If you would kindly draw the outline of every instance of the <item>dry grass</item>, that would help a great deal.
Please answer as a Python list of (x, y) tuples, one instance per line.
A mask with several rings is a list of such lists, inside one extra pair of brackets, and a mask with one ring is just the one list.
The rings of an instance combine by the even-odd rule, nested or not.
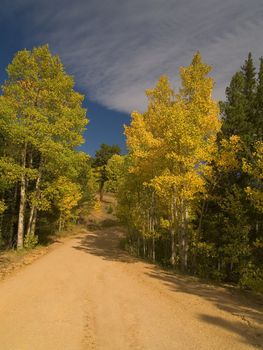
[(47, 253), (49, 249), (47, 246), (38, 246), (34, 249), (30, 250), (25, 250), (17, 251), (15, 250), (7, 251), (0, 253), (0, 280), (2, 280), (19, 270), (25, 266), (30, 264), (38, 258), (43, 255)]

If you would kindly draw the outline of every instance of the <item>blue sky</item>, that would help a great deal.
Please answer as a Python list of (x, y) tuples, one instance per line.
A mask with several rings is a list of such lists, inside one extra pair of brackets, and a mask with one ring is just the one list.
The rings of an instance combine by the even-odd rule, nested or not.
[(119, 144), (124, 149), (123, 123), (129, 123), (129, 116), (132, 110), (144, 111), (146, 104), (144, 90), (153, 86), (161, 74), (167, 74), (176, 88), (178, 81), (178, 66), (189, 64), (195, 51), (199, 49), (205, 61), (213, 66), (212, 75), (216, 81), (214, 96), (218, 99), (224, 98), (224, 90), (231, 77), (243, 62), (249, 51), (252, 51), (256, 62), (263, 53), (263, 0), (257, 0), (102, 0), (15, 0), (11, 1), (1, 0), (0, 27), (0, 79), (4, 80), (4, 70), (16, 51), (47, 43), (54, 54), (59, 54), (66, 68), (67, 72), (75, 76), (77, 89), (86, 95), (85, 103), (90, 121), (85, 137), (87, 142), (82, 148), (92, 155), (102, 142)]

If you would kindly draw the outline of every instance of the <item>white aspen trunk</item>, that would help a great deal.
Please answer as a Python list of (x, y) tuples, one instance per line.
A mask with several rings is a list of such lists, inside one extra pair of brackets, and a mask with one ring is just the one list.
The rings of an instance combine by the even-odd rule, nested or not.
[[(152, 233), (152, 220), (151, 213), (149, 213), (149, 231), (151, 235)], [(153, 251), (153, 244), (151, 247), (151, 257), (152, 259), (154, 254)]]
[(184, 252), (183, 250), (184, 256), (184, 270), (187, 270), (188, 266), (188, 227), (189, 217), (187, 203), (186, 204), (184, 210)]
[(185, 246), (185, 239), (183, 233), (181, 234), (180, 247), (180, 263), (181, 269), (184, 273), (185, 269), (185, 256), (184, 252)]
[(23, 174), (21, 178), (20, 195), (20, 199), (19, 212), (18, 221), (17, 240), (17, 249), (21, 249), (23, 248), (24, 230), (24, 220), (25, 210), (26, 196), (26, 192), (25, 175)]
[(35, 209), (32, 222), (30, 234), (32, 235), (30, 236), (35, 236), (36, 223), (37, 215), (37, 210), (35, 207)]
[(179, 234), (179, 248), (180, 266), (181, 270), (184, 271), (184, 259), (185, 241), (185, 232), (184, 221), (184, 210), (183, 201), (181, 201), (180, 206), (180, 215)]
[(13, 248), (14, 244), (14, 237), (15, 235), (14, 228), (16, 221), (16, 207), (18, 192), (18, 184), (16, 184), (15, 189), (13, 201), (11, 208), (11, 215), (10, 226), (9, 233), (8, 246), (9, 248)]
[[(35, 232), (36, 221), (37, 213), (37, 209), (35, 204), (32, 204), (31, 210), (30, 211), (30, 215), (27, 228), (27, 235), (31, 235), (34, 236)], [(35, 189), (35, 196), (37, 200), (39, 197), (40, 191), (41, 173), (40, 171), (36, 182)]]
[(151, 205), (150, 222), (150, 230), (152, 237), (152, 261), (155, 262), (156, 253), (155, 252), (155, 228), (154, 211), (154, 192), (152, 192)]
[(32, 226), (33, 219), (35, 210), (35, 206), (33, 204), (30, 211), (30, 214), (28, 222), (27, 230), (26, 235), (29, 236), (31, 234)]
[(24, 233), (24, 222), (25, 216), (26, 196), (26, 179), (24, 169), (25, 171), (26, 165), (26, 152), (27, 146), (25, 143), (22, 153), (22, 164), (23, 172), (22, 170), (20, 189), (20, 199), (19, 212), (18, 219), (17, 240), (17, 249), (22, 249), (23, 247)]
[(188, 266), (188, 212), (187, 203), (183, 201), (182, 200), (181, 207), (181, 225), (180, 234), (180, 266), (182, 271), (186, 270)]
[(154, 263), (156, 259), (155, 246), (155, 237), (153, 234), (152, 239), (152, 259)]
[(176, 261), (176, 256), (175, 241), (175, 237), (176, 231), (175, 233), (176, 219), (176, 205), (175, 194), (172, 195), (171, 208), (171, 218), (170, 222), (171, 228), (170, 227), (171, 237), (171, 259), (170, 257), (171, 264), (174, 268)]
[(172, 266), (175, 266), (176, 259), (175, 244), (175, 231), (174, 226), (171, 230), (171, 262)]

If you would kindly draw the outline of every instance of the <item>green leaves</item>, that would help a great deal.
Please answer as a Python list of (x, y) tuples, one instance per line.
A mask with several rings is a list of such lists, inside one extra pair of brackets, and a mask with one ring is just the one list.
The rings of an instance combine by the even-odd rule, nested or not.
[[(48, 46), (44, 45), (33, 49), (32, 51), (24, 50), (17, 53), (12, 62), (7, 68), (8, 78), (3, 87), (3, 94), (0, 98), (0, 132), (3, 137), (3, 144), (0, 143), (0, 189), (6, 190), (23, 186), (23, 191), (20, 191), (17, 200), (20, 201), (19, 218), (20, 225), (19, 230), (20, 239), (26, 225), (28, 234), (34, 234), (37, 210), (46, 211), (55, 206), (64, 214), (63, 225), (71, 218), (70, 213), (78, 204), (81, 194), (80, 186), (76, 183), (83, 167), (87, 170), (87, 158), (75, 150), (83, 141), (82, 134), (87, 124), (86, 111), (81, 105), (85, 97), (74, 90), (74, 81), (72, 77), (67, 75), (58, 56), (53, 56), (49, 50)], [(59, 190), (59, 199), (50, 194)], [(73, 198), (69, 199), (71, 190)], [(55, 185), (60, 188), (55, 191)], [(18, 205), (14, 202), (14, 207)]]

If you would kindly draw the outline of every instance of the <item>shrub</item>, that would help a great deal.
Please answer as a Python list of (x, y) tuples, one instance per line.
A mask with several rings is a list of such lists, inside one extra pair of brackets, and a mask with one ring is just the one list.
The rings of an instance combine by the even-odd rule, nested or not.
[(31, 249), (35, 247), (38, 243), (38, 236), (36, 235), (27, 234), (24, 239), (24, 248), (27, 249)]

